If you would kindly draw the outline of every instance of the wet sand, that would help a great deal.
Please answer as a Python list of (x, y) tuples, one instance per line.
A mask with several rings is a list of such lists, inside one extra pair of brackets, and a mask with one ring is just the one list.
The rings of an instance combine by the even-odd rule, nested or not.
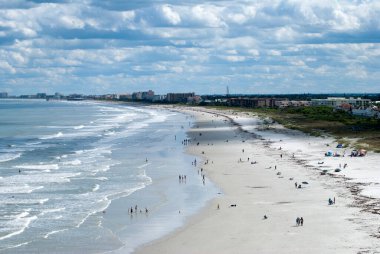
[[(378, 215), (362, 211), (360, 205), (355, 204), (356, 197), (351, 192), (343, 178), (321, 176), (319, 172), (311, 169), (293, 158), (292, 154), (271, 147), (268, 142), (253, 134), (243, 130), (234, 120), (244, 116), (226, 112), (221, 112), (202, 109), (177, 108), (177, 110), (193, 115), (196, 119), (196, 124), (188, 134), (193, 140), (188, 149), (189, 153), (204, 159), (199, 166), (207, 176), (205, 185), (210, 178), (223, 192), (198, 214), (188, 219), (186, 226), (157, 241), (148, 244), (137, 250), (136, 253), (306, 253), (374, 253), (380, 250), (378, 238), (370, 236), (375, 233)], [(304, 226), (296, 226), (296, 217), (304, 217)], [(328, 199), (336, 197), (336, 204), (328, 205)], [(301, 188), (295, 188), (295, 182), (301, 184)]]

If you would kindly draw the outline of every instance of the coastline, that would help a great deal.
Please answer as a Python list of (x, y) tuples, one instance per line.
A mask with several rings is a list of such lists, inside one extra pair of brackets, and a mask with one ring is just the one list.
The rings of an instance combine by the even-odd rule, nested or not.
[[(147, 244), (138, 249), (135, 253), (179, 253), (253, 253), (302, 253), (306, 250), (311, 253), (372, 253), (380, 248), (372, 234), (376, 232), (376, 224), (370, 221), (378, 215), (371, 213), (361, 213), (362, 207), (355, 205), (356, 198), (351, 192), (344, 175), (320, 176), (320, 172), (313, 171), (301, 160), (294, 160), (291, 154), (271, 147), (270, 140), (262, 139), (245, 128), (244, 124), (239, 123), (240, 118), (248, 117), (243, 113), (223, 112), (201, 108), (193, 109), (177, 107), (173, 109), (196, 116), (195, 126), (189, 132), (190, 137), (200, 143), (197, 147), (194, 141), (188, 152), (213, 162), (202, 166), (207, 176), (222, 190), (223, 194), (210, 201), (201, 212), (189, 218), (186, 225), (163, 238)], [(304, 217), (305, 222), (304, 226), (296, 226), (296, 217)], [(293, 187), (295, 181), (299, 183), (306, 182), (300, 190)], [(327, 200), (336, 197), (336, 204), (329, 206)], [(257, 164), (251, 164), (253, 159)], [(263, 219), (265, 214), (268, 219)], [(219, 203), (220, 209), (216, 209)]]

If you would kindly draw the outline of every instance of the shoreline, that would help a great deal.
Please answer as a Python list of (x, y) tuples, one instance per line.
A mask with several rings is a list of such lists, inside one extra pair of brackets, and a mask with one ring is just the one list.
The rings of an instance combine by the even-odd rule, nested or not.
[[(369, 252), (380, 249), (376, 239), (370, 236), (376, 226), (369, 221), (377, 215), (371, 213), (363, 214), (359, 206), (354, 205), (355, 197), (346, 186), (347, 181), (338, 176), (321, 179), (317, 171), (308, 171), (308, 167), (284, 153), (282, 160), (278, 150), (271, 147), (270, 141), (258, 138), (257, 134), (245, 129), (243, 125), (234, 120), (246, 116), (242, 113), (236, 113), (198, 108), (175, 107), (170, 109), (196, 116), (195, 126), (189, 132), (189, 137), (198, 139), (200, 146), (194, 144), (187, 150), (191, 154), (204, 156), (205, 160), (215, 161), (215, 164), (204, 165), (206, 174), (223, 192), (223, 196), (219, 196), (212, 200), (197, 214), (189, 218), (183, 227), (160, 239), (147, 244), (136, 250), (136, 253), (176, 253), (180, 251), (184, 253), (300, 253), (306, 251), (313, 253), (350, 253)], [(297, 215), (305, 218), (305, 226), (301, 227), (294, 226)], [(248, 154), (258, 163), (250, 164), (245, 157), (241, 163), (239, 158)], [(300, 189), (294, 189), (294, 181), (309, 182)], [(337, 203), (331, 206), (326, 203), (329, 197), (336, 197)], [(196, 136), (199, 131), (203, 136)], [(235, 203), (237, 207), (229, 207)], [(263, 220), (265, 214), (269, 218)], [(216, 209), (219, 203), (220, 209)]]

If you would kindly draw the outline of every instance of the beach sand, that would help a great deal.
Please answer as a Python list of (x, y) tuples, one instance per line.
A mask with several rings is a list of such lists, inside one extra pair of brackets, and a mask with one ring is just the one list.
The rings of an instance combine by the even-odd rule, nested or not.
[[(206, 176), (206, 186), (210, 178), (223, 192), (210, 202), (200, 213), (188, 219), (186, 225), (165, 237), (140, 247), (135, 253), (306, 253), (376, 253), (380, 250), (378, 238), (371, 236), (377, 229), (376, 222), (378, 215), (362, 211), (361, 207), (354, 204), (356, 199), (343, 177), (321, 176), (319, 172), (294, 159), (292, 154), (274, 148), (264, 139), (245, 131), (234, 121), (244, 116), (235, 113), (196, 108), (178, 108), (176, 109), (196, 117), (196, 125), (190, 130), (189, 135), (193, 140), (188, 152), (203, 159), (198, 168), (203, 168), (203, 172)], [(304, 217), (304, 226), (296, 226), (296, 217)], [(328, 205), (328, 198), (335, 198), (337, 203)], [(302, 185), (302, 188), (295, 188), (295, 182)], [(193, 180), (203, 181), (200, 174), (198, 179)]]

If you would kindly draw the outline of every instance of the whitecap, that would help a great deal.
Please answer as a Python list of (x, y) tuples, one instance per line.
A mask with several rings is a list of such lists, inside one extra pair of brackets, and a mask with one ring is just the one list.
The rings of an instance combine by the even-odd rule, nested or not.
[(78, 228), (92, 215), (97, 213), (98, 212), (106, 210), (111, 203), (111, 202), (107, 197), (103, 198), (103, 199), (98, 201), (97, 203), (101, 203), (99, 204), (105, 203), (97, 209), (94, 210), (86, 215), (75, 227)]
[(60, 230), (55, 230), (48, 233), (43, 237), (46, 239), (50, 236), (54, 234), (55, 234), (66, 231), (69, 229), (64, 229)]
[(20, 186), (18, 185), (10, 185), (0, 186), (0, 194), (16, 194), (27, 193), (31, 193), (36, 190), (44, 188), (41, 186), (32, 187), (26, 184), (25, 184)]
[[(10, 228), (9, 229), (9, 231), (14, 230), (14, 231), (5, 235), (0, 237), (0, 241), (1, 240), (7, 239), (20, 234), (24, 232), (26, 228), (28, 228), (31, 222), (37, 219), (37, 216), (25, 217), (30, 214), (28, 213), (24, 212), (16, 216), (16, 218), (8, 223)], [(3, 228), (6, 230), (8, 229), (8, 228)]]
[(17, 159), (17, 158), (21, 157), (22, 154), (20, 153), (12, 154), (14, 153), (6, 153), (4, 154), (0, 154), (0, 162), (5, 162)]
[(78, 125), (80, 126), (74, 126), (76, 127), (72, 128), (76, 130), (84, 128), (86, 126), (82, 125)]
[(139, 169), (143, 168), (151, 164), (152, 163), (146, 163), (144, 164), (143, 164), (137, 167)]
[(94, 189), (93, 187), (92, 192), (97, 192), (95, 191), (99, 190), (100, 187), (99, 184), (95, 184)]
[(41, 212), (40, 215), (42, 216), (49, 213), (54, 213), (63, 211), (66, 209), (63, 207), (61, 208), (57, 208), (47, 209)]
[(59, 165), (57, 164), (38, 164), (36, 165), (19, 165), (12, 167), (14, 168), (28, 170), (57, 170), (59, 169)]
[(58, 138), (63, 136), (63, 133), (61, 132), (56, 133), (58, 134), (51, 135), (47, 135), (43, 137), (38, 138), (42, 140), (51, 139)]
[(0, 201), (0, 204), (5, 205), (40, 205), (45, 203), (49, 200), (47, 199), (21, 199), (13, 198), (9, 198), (4, 200), (4, 199)]
[(61, 164), (66, 165), (77, 166), (82, 164), (81, 160), (77, 159), (74, 159), (76, 160), (64, 162)]

